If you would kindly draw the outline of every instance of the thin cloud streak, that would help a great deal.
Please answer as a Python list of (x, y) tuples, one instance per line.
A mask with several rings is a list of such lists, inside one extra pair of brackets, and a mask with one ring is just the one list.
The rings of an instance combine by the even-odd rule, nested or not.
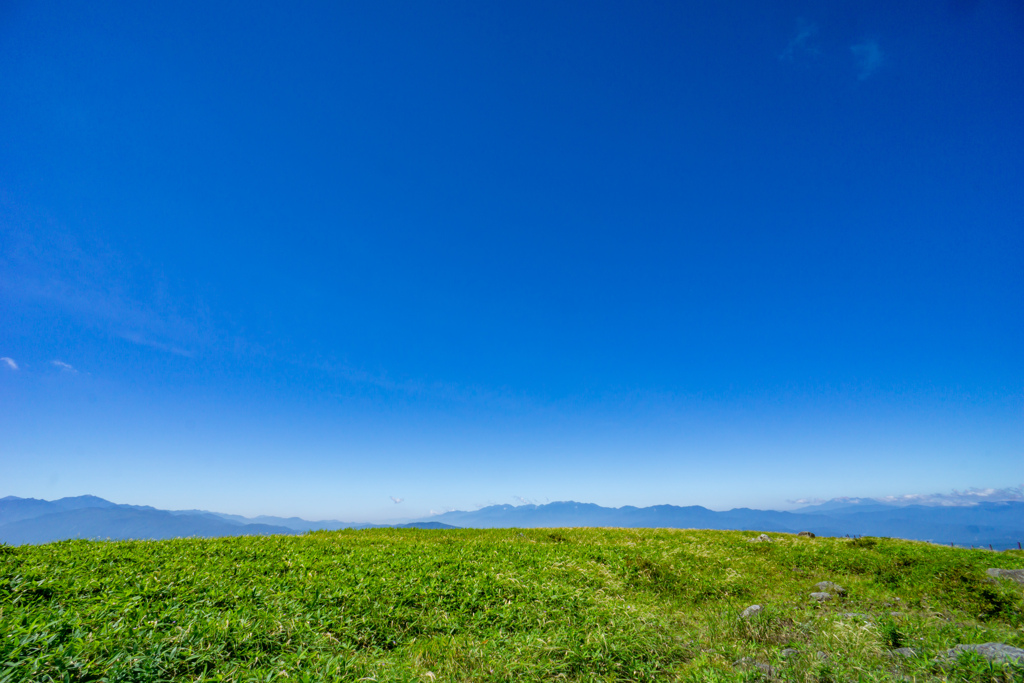
[(15, 371), (19, 370), (19, 366), (12, 358), (8, 357), (0, 357), (0, 361), (7, 365), (10, 369)]
[[(223, 335), (214, 330), (200, 301), (186, 302), (174, 294), (162, 272), (144, 262), (131, 260), (102, 242), (78, 239), (44, 216), (30, 216), (0, 197), (0, 208), (15, 215), (14, 225), (4, 227), (4, 236), (13, 245), (2, 260), (5, 276), (6, 294), (20, 300), (44, 303), (71, 315), (82, 323), (105, 331), (113, 337), (170, 354), (193, 357), (191, 349), (210, 345)], [(51, 225), (50, 229), (41, 231), (30, 229), (40, 222)]]
[(56, 359), (51, 361), (51, 365), (56, 367), (63, 371), (72, 373), (77, 374), (78, 372), (73, 366), (65, 362)]
[(819, 54), (819, 50), (809, 43), (818, 34), (818, 28), (816, 24), (805, 22), (800, 20), (798, 32), (779, 56), (779, 61), (790, 62), (795, 62), (800, 55), (806, 55), (811, 57), (815, 57)]
[(402, 503), (404, 500), (403, 498), (399, 498), (394, 496), (390, 496), (390, 500), (391, 499), (393, 503), (398, 504)]
[(152, 340), (135, 333), (125, 333), (120, 335), (122, 339), (138, 345), (147, 347), (175, 355), (188, 358), (194, 357), (192, 353), (186, 350), (174, 345)]

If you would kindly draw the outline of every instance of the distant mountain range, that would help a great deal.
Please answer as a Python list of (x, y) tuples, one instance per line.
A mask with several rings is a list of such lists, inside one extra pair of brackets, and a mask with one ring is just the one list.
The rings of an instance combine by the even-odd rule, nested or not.
[(9, 496), (0, 499), (0, 542), (12, 545), (44, 543), (74, 538), (123, 540), (128, 539), (163, 539), (181, 537), (213, 537), (278, 534), (297, 534), (312, 530), (390, 526), (406, 528), (452, 528), (440, 522), (427, 521), (396, 525), (355, 524), (336, 521), (313, 522), (294, 518), (260, 517), (252, 519), (239, 516), (197, 510), (175, 511), (161, 510), (147, 506), (120, 505), (94, 496), (82, 496), (49, 501)]
[(145, 506), (119, 505), (91, 495), (49, 501), (9, 496), (0, 500), (0, 541), (11, 545), (44, 543), (72, 538), (105, 539), (159, 539), (190, 536), (203, 537), (301, 533), (312, 530), (358, 529), (384, 526), (435, 529), (449, 528), (566, 527), (582, 526), (690, 528), (786, 532), (810, 531), (821, 536), (886, 536), (962, 546), (1013, 548), (1024, 539), (1024, 502), (985, 502), (962, 506), (888, 504), (866, 499), (843, 499), (786, 512), (740, 508), (719, 512), (696, 506), (608, 507), (571, 501), (536, 505), (495, 505), (472, 511), (454, 511), (405, 524), (379, 525), (262, 516), (254, 518), (197, 510), (167, 511)]
[(634, 507), (608, 508), (586, 503), (558, 502), (541, 505), (495, 505), (470, 512), (452, 511), (428, 519), (460, 527), (490, 528), (497, 527), (562, 527), (583, 526), (687, 528), (789, 532), (809, 531), (822, 536), (859, 535), (893, 537), (962, 546), (992, 546), (997, 549), (1016, 547), (1019, 541), (1024, 541), (1024, 502), (987, 502), (958, 506), (897, 505), (862, 499), (833, 501), (788, 512), (740, 508), (719, 512), (696, 506), (685, 507), (662, 505), (642, 508)]

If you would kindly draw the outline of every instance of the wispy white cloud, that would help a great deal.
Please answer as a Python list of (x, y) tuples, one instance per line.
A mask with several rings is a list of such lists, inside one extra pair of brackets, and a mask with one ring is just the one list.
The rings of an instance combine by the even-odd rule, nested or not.
[(930, 505), (953, 506), (968, 506), (983, 502), (997, 502), (1024, 501), (1024, 485), (1015, 487), (999, 488), (972, 488), (961, 491), (954, 490), (948, 494), (908, 494), (897, 496), (887, 496), (874, 499), (880, 502), (899, 505)]
[(797, 505), (818, 505), (827, 502), (827, 499), (812, 497), (808, 498), (787, 499), (786, 503)]
[(71, 365), (65, 362), (56, 359), (51, 361), (51, 364), (56, 367), (63, 371), (72, 373), (77, 374), (78, 371)]
[(390, 499), (394, 502), (392, 503), (398, 504), (402, 503), (404, 500), (403, 498), (399, 498), (394, 496), (390, 496)]
[(1001, 502), (1024, 501), (1024, 485), (1014, 487), (998, 488), (970, 488), (962, 491), (954, 490), (948, 493), (891, 495), (874, 498), (840, 497), (827, 500), (819, 498), (805, 498), (786, 501), (793, 504), (804, 505), (817, 505), (829, 502), (842, 503), (854, 505), (880, 503), (898, 506), (913, 505), (938, 506), (969, 506), (984, 502)]
[(135, 332), (129, 332), (118, 335), (127, 341), (143, 346), (149, 347), (161, 351), (184, 357), (192, 358), (193, 354), (185, 349), (171, 344), (165, 343), (147, 338)]
[(10, 357), (0, 357), (0, 362), (6, 365), (9, 369), (17, 371), (19, 368), (18, 364)]
[(883, 53), (877, 41), (873, 40), (868, 40), (850, 47), (858, 70), (858, 79), (863, 81), (871, 76), (883, 65), (885, 58)]
[(818, 33), (817, 25), (800, 19), (798, 23), (797, 33), (779, 56), (780, 60), (786, 62), (795, 62), (802, 58), (818, 57), (819, 51), (813, 42)]
[(0, 256), (0, 265), (3, 269), (5, 296), (54, 307), (64, 315), (126, 341), (175, 355), (191, 355), (190, 350), (214, 344), (228, 335), (215, 329), (209, 312), (199, 297), (171, 285), (160, 269), (145, 261), (117, 252), (104, 243), (71, 234), (50, 217), (32, 213), (0, 197), (0, 212), (12, 214), (14, 219), (2, 227), (6, 252)]

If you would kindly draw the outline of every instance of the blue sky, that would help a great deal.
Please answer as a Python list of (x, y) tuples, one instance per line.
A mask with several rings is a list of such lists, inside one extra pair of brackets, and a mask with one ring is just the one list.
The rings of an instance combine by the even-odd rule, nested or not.
[(1024, 9), (1010, 0), (927, 2), (638, 3), (619, 2), (87, 3), (7, 2), (0, 10), (0, 494), (48, 498), (89, 493), (119, 502), (361, 521), (406, 518), (487, 504), (573, 499), (609, 505), (690, 504), (786, 508), (796, 499), (892, 495), (1020, 485), (1024, 472)]

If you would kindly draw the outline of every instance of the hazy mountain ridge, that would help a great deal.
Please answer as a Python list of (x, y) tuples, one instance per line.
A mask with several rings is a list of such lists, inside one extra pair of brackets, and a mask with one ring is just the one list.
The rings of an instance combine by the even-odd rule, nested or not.
[(297, 532), (285, 527), (263, 524), (242, 524), (225, 520), (215, 515), (200, 511), (180, 512), (161, 510), (147, 506), (119, 505), (94, 496), (85, 496), (49, 501), (8, 497), (0, 499), (0, 542), (14, 545), (43, 543), (74, 538), (123, 540), (128, 539), (161, 539), (190, 536), (209, 537), (270, 534), (289, 534)]
[(537, 505), (500, 505), (485, 507), (475, 511), (451, 511), (428, 519), (469, 528), (592, 526), (690, 528), (726, 530), (751, 530), (795, 533), (809, 531), (822, 536), (860, 535), (885, 536), (964, 546), (1014, 547), (1024, 539), (1024, 503), (1015, 501), (1001, 502), (982, 502), (967, 506), (890, 505), (875, 502), (843, 505), (827, 504), (790, 511), (759, 510), (740, 508), (719, 512), (698, 506), (663, 505), (641, 508), (630, 506), (607, 508), (596, 505), (568, 501)]
[(453, 511), (403, 524), (374, 524), (264, 516), (252, 518), (198, 510), (167, 511), (145, 506), (119, 505), (91, 495), (50, 501), (9, 496), (0, 500), (0, 543), (33, 544), (73, 538), (158, 539), (188, 536), (208, 537), (268, 534), (296, 534), (314, 530), (356, 529), (382, 527), (413, 528), (589, 527), (678, 528), (788, 532), (810, 531), (821, 536), (865, 535), (885, 536), (967, 546), (1009, 548), (1024, 540), (1024, 503), (1018, 501), (988, 502), (960, 506), (888, 504), (864, 499), (843, 499), (790, 511), (761, 510), (742, 508), (718, 512), (699, 506), (604, 507), (596, 504), (567, 501), (536, 505), (493, 505), (473, 511)]
[(348, 523), (335, 520), (309, 521), (295, 517), (287, 518), (264, 516), (253, 518), (201, 510), (162, 510), (148, 506), (117, 504), (95, 496), (83, 496), (64, 498), (53, 501), (8, 496), (0, 499), (0, 542), (15, 545), (44, 543), (74, 538), (123, 540), (132, 539), (162, 539), (182, 537), (216, 537), (276, 534), (297, 534), (315, 530), (356, 529), (382, 527), (411, 528), (452, 528), (446, 524), (434, 521), (416, 521), (405, 524), (366, 524)]

